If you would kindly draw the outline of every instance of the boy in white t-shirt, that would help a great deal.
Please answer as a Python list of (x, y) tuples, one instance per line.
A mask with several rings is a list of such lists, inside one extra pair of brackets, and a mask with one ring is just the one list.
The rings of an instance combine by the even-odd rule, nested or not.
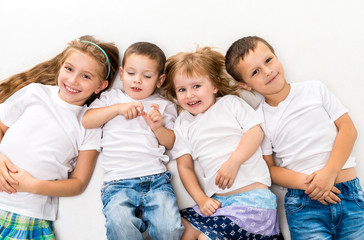
[[(346, 110), (330, 91), (321, 83), (317, 81), (312, 81), (288, 84), (284, 76), (284, 71), (272, 48), (265, 40), (258, 37), (246, 37), (235, 41), (226, 53), (226, 69), (246, 90), (254, 90), (266, 97), (257, 110), (265, 117), (262, 125), (265, 135), (262, 145), (263, 155), (270, 169), (272, 182), (282, 186), (288, 188), (285, 200), (286, 213), (292, 239), (362, 239), (364, 232), (364, 193), (355, 172), (355, 159), (350, 155), (357, 136), (356, 130)], [(273, 153), (280, 161), (274, 162)]]
[(102, 94), (99, 100), (94, 101), (84, 116), (82, 123), (87, 128), (93, 128), (102, 126), (103, 131), (102, 146), (104, 175), (104, 184), (102, 188), (102, 199), (104, 206), (103, 210), (106, 220), (107, 238), (119, 240), (124, 239), (143, 239), (142, 233), (148, 230), (149, 236), (153, 239), (164, 239), (168, 240), (179, 239), (184, 229), (182, 225), (171, 181), (171, 174), (167, 170), (165, 164), (169, 161), (169, 157), (165, 154), (165, 150), (173, 147), (175, 137), (173, 132), (174, 122), (177, 116), (176, 106), (156, 93), (156, 89), (161, 87), (165, 79), (164, 68), (166, 58), (162, 50), (154, 44), (146, 42), (138, 42), (133, 44), (126, 50), (120, 69), (120, 78), (123, 83), (123, 89), (113, 89)]

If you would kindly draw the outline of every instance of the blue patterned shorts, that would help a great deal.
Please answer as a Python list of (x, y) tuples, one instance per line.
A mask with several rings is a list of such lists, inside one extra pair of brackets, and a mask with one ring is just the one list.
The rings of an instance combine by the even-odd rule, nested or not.
[(0, 239), (9, 240), (18, 240), (25, 239), (30, 240), (28, 239), (35, 240), (54, 240), (55, 238), (53, 232), (53, 224), (51, 221), (45, 220), (24, 216), (19, 214), (13, 213), (6, 211), (0, 210)]

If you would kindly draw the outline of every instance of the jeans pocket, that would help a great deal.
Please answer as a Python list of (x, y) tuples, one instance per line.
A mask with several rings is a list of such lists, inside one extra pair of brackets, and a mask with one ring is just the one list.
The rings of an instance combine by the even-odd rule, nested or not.
[(164, 178), (165, 177), (167, 183), (171, 183), (172, 181), (172, 176), (170, 172), (168, 171), (164, 173), (163, 174)]
[(355, 197), (355, 201), (357, 205), (361, 208), (364, 208), (364, 191), (361, 189), (359, 189)]
[(286, 196), (285, 199), (285, 205), (286, 215), (289, 215), (300, 211), (304, 208), (306, 204), (305, 197), (295, 196)]

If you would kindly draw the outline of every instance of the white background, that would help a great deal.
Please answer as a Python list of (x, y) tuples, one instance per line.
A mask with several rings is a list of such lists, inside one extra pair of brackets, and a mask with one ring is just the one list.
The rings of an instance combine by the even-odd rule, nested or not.
[[(154, 42), (162, 48), (168, 57), (180, 51), (192, 51), (198, 46), (214, 46), (224, 54), (232, 42), (246, 35), (257, 35), (266, 39), (275, 49), (278, 57), (285, 68), (286, 78), (289, 82), (303, 81), (311, 79), (323, 81), (347, 107), (359, 133), (353, 154), (357, 159), (357, 174), (364, 184), (364, 150), (363, 146), (364, 118), (363, 104), (364, 76), (364, 27), (364, 3), (359, 0), (346, 1), (330, 0), (308, 0), (304, 1), (294, 0), (262, 0), (258, 1), (244, 0), (228, 0), (224, 1), (212, 0), (191, 0), (177, 1), (167, 0), (139, 1), (107, 0), (103, 1), (91, 0), (64, 0), (60, 1), (36, 0), (1, 0), (0, 5), (0, 81), (14, 74), (28, 69), (36, 64), (51, 58), (64, 49), (67, 42), (82, 35), (89, 34), (103, 40), (115, 42), (122, 53), (131, 44), (137, 41), (147, 41)], [(61, 198), (58, 220), (54, 223), (58, 240), (81, 239), (99, 240), (106, 239), (99, 190), (102, 183), (102, 169), (99, 163), (87, 190), (80, 196), (68, 198)]]

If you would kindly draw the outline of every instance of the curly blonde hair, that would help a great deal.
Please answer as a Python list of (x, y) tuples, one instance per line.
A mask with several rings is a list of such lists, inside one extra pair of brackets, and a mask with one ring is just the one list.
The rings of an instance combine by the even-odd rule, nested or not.
[(199, 76), (208, 76), (208, 78), (218, 90), (216, 97), (221, 97), (228, 94), (233, 95), (240, 96), (241, 89), (235, 80), (232, 79), (227, 73), (225, 69), (225, 56), (210, 47), (204, 47), (202, 48), (197, 48), (195, 52), (181, 52), (168, 58), (165, 71), (166, 75), (166, 79), (162, 87), (162, 94), (168, 99), (175, 103), (180, 107), (177, 100), (174, 83), (173, 79), (178, 72), (184, 74), (188, 77)]
[[(31, 83), (39, 83), (49, 85), (56, 85), (60, 68), (71, 52), (76, 50), (81, 52), (86, 53), (95, 58), (98, 63), (102, 66), (102, 71), (98, 73), (101, 78), (106, 80), (109, 81), (108, 88), (111, 87), (119, 67), (119, 51), (114, 43), (102, 42), (91, 36), (86, 35), (70, 42), (64, 50), (53, 58), (47, 61), (41, 63), (26, 71), (14, 75), (0, 82), (0, 104), (8, 98), (15, 92)], [(89, 41), (95, 43), (105, 51), (108, 56), (110, 63), (110, 75), (106, 78), (108, 71), (108, 61), (104, 53), (94, 45), (83, 41)], [(93, 100), (99, 96), (101, 92), (96, 95), (92, 95), (86, 102), (86, 104), (90, 104)]]

